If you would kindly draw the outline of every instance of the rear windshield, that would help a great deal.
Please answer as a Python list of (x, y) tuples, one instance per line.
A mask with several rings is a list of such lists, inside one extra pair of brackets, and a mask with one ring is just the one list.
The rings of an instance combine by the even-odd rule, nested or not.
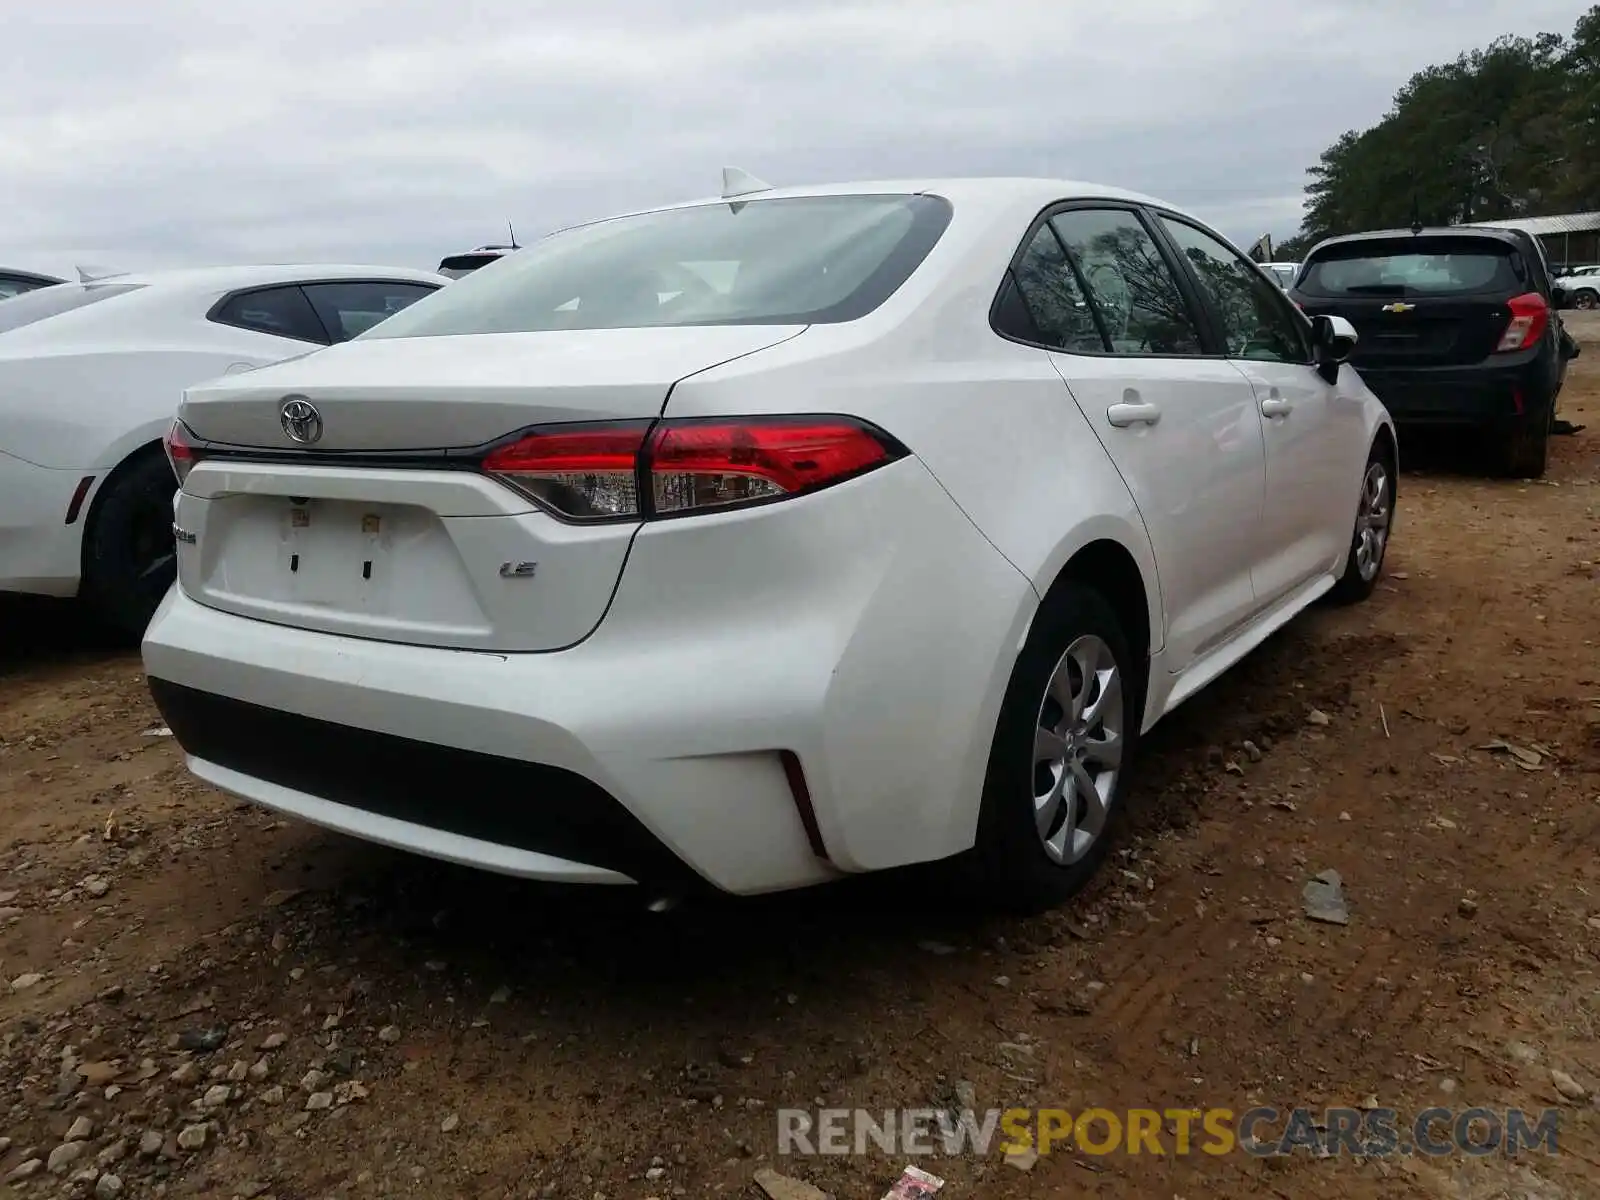
[(875, 309), (911, 276), (948, 225), (952, 209), (944, 199), (919, 195), (857, 195), (741, 201), (693, 206), (612, 219), (558, 233), (517, 251), (491, 271), (474, 273), (414, 305), (363, 335), (367, 339), (490, 333), (702, 325), (831, 323), (855, 319)]
[(142, 284), (96, 284), (80, 285), (56, 284), (0, 301), (0, 334), (21, 327), (139, 289)]
[(1447, 296), (1526, 288), (1529, 269), (1521, 253), (1509, 245), (1480, 239), (1410, 239), (1351, 243), (1333, 246), (1317, 253), (1305, 266), (1295, 290), (1322, 296), (1403, 295)]

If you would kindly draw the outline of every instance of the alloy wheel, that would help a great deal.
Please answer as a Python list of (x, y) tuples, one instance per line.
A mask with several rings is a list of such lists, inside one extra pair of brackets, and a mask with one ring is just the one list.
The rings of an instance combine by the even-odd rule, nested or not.
[(1391, 521), (1389, 468), (1383, 461), (1374, 461), (1367, 466), (1355, 528), (1355, 553), (1357, 567), (1362, 580), (1368, 583), (1375, 578), (1382, 564)]
[(1093, 634), (1074, 639), (1053, 670), (1039, 708), (1034, 746), (1034, 812), (1036, 829), (1047, 856), (1058, 865), (1070, 865), (1084, 859), (1106, 828), (1122, 764), (1124, 721), (1123, 683), (1115, 657), (1106, 642)]

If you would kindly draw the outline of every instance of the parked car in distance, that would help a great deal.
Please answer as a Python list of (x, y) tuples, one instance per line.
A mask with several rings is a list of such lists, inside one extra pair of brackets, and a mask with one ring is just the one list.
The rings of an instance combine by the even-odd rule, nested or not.
[(0, 267), (0, 301), (34, 290), (59, 284), (64, 281), (51, 276)]
[(1570, 350), (1556, 310), (1563, 296), (1547, 274), (1535, 239), (1518, 230), (1457, 226), (1448, 228), (1367, 232), (1329, 239), (1312, 248), (1290, 295), (1308, 315), (1336, 315), (1348, 319), (1361, 337), (1352, 361), (1401, 426), (1462, 428), (1478, 432), (1502, 474), (1536, 478), (1545, 472), (1548, 440)]
[(524, 877), (753, 894), (956, 855), (977, 868), (993, 898), (1032, 908), (1071, 894), (1102, 861), (1141, 734), (1320, 596), (1362, 600), (1379, 579), (1395, 502), (1396, 443), (1388, 413), (1344, 361), (1355, 339), (1343, 317), (1305, 318), (1242, 253), (1195, 219), (1156, 200), (1099, 185), (1043, 180), (930, 180), (775, 190), (730, 170), (736, 193), (569, 228), (434, 294), (355, 342), (187, 391), (167, 445), (180, 478), (178, 580), (144, 636), (149, 689), (198, 777), (272, 809), (388, 845)]
[(1555, 280), (1555, 286), (1561, 290), (1564, 296), (1563, 306), (1583, 310), (1592, 310), (1600, 307), (1600, 265), (1571, 269)]
[(1269, 262), (1261, 264), (1278, 282), (1281, 287), (1288, 289), (1292, 284), (1299, 269), (1300, 263)]
[(140, 632), (173, 579), (172, 499), (176, 484), (161, 445), (185, 386), (230, 371), (246, 370), (351, 338), (447, 282), (431, 272), (380, 267), (303, 265), (225, 268), (116, 275), (83, 283), (61, 283), (0, 302), (0, 591), (83, 597), (104, 620), (133, 634)]
[(479, 247), (469, 252), (448, 256), (441, 260), (439, 267), (439, 273), (449, 278), (455, 279), (463, 277), (483, 267), (520, 248), (516, 246), (504, 246), (492, 245)]

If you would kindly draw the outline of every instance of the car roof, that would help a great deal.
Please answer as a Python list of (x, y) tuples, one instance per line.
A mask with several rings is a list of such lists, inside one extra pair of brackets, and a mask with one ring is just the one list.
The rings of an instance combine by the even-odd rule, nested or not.
[(229, 291), (237, 288), (312, 280), (387, 279), (446, 284), (448, 279), (434, 271), (394, 266), (321, 263), (299, 263), (185, 268), (139, 272), (128, 272), (95, 277), (91, 283), (139, 285), (144, 287), (213, 288)]
[(118, 337), (146, 336), (153, 330), (172, 328), (172, 322), (205, 324), (206, 311), (225, 296), (242, 291), (301, 283), (370, 280), (441, 287), (451, 282), (448, 277), (430, 271), (388, 266), (304, 263), (192, 268), (101, 275), (87, 281), (63, 283), (0, 302), (19, 305), (44, 292), (106, 290), (106, 301), (42, 315), (14, 328), (0, 330), (0, 347), (16, 352), (35, 344), (104, 336), (109, 329)]
[(608, 220), (700, 206), (807, 197), (926, 194), (943, 197), (959, 207), (964, 205), (999, 209), (1032, 205), (1036, 210), (1063, 199), (1105, 199), (1152, 205), (1181, 213), (1181, 208), (1149, 195), (1092, 182), (1042, 177), (973, 176), (969, 177), (934, 177), (842, 182), (772, 188), (730, 197), (710, 196), (618, 214), (566, 227), (575, 228)]
[(1518, 230), (1468, 225), (1391, 229), (1366, 231), (1327, 238), (1317, 244), (1308, 255), (1329, 247), (1356, 244), (1366, 241), (1418, 238), (1436, 238), (1458, 236), (1480, 239), (1490, 239), (1521, 246), (1526, 244), (1525, 238), (1529, 236)]

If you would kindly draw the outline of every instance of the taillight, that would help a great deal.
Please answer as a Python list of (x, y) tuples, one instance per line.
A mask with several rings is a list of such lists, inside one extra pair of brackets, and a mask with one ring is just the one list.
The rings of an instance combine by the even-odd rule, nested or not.
[(489, 453), (481, 463), (482, 470), (505, 481), (555, 513), (579, 521), (613, 520), (641, 515), (638, 475), (639, 458), (651, 421), (601, 425), (565, 425), (533, 431)]
[(1535, 344), (1543, 334), (1549, 322), (1549, 306), (1540, 293), (1527, 293), (1511, 299), (1508, 304), (1512, 316), (1496, 348), (1496, 352), (1507, 352), (1525, 349)]
[(836, 416), (772, 417), (551, 426), (532, 430), (483, 458), (482, 469), (514, 486), (556, 514), (570, 520), (591, 521), (677, 516), (773, 501), (816, 491), (903, 457), (908, 451), (887, 435), (856, 419)]
[(176, 420), (162, 440), (166, 455), (181, 488), (188, 474), (201, 455), (195, 443), (196, 439), (181, 420)]
[(844, 418), (809, 417), (759, 420), (665, 422), (652, 436), (649, 457), (651, 492), (655, 513), (663, 515), (718, 508), (791, 496), (823, 488), (893, 460), (905, 452), (859, 422)]

